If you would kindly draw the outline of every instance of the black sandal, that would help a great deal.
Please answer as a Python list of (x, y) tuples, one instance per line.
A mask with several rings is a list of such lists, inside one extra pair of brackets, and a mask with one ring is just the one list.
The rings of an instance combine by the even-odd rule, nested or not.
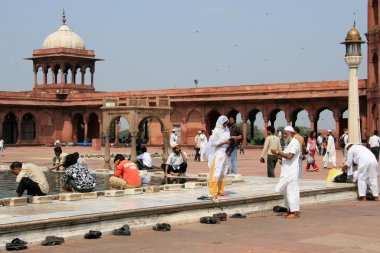
[(246, 218), (246, 216), (239, 213), (236, 213), (232, 215), (231, 214), (230, 218)]
[(203, 195), (203, 196), (198, 197), (197, 200), (211, 200), (212, 198), (208, 196)]
[(275, 212), (281, 213), (288, 212), (288, 209), (286, 207), (278, 206), (274, 206), (273, 209), (274, 213)]
[(171, 229), (171, 225), (167, 223), (157, 223), (154, 227), (153, 225), (153, 230), (156, 231), (160, 231), (164, 232), (172, 230)]
[(47, 236), (44, 241), (41, 242), (41, 245), (46, 246), (50, 246), (59, 245), (63, 243), (64, 243), (64, 238), (62, 237), (51, 236)]
[(205, 216), (200, 218), (200, 223), (209, 224), (216, 224), (220, 223), (220, 220), (217, 218), (213, 216)]
[(130, 236), (131, 234), (130, 228), (129, 225), (126, 224), (124, 225), (120, 228), (113, 230), (113, 235), (122, 236)]
[(101, 237), (102, 233), (100, 231), (96, 231), (90, 230), (89, 232), (85, 234), (84, 238), (87, 239), (97, 239)]
[(22, 240), (18, 238), (16, 238), (12, 240), (11, 243), (6, 243), (6, 249), (7, 251), (20, 250), (26, 249), (28, 247), (25, 245), (29, 244), (27, 242)]
[(225, 213), (216, 213), (218, 214), (213, 214), (213, 217), (219, 219), (221, 221), (227, 221), (227, 214)]

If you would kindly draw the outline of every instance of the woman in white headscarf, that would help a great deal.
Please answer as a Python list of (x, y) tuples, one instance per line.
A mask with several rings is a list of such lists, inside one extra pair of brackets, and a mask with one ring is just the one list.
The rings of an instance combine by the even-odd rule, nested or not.
[(209, 189), (212, 196), (212, 201), (218, 201), (218, 195), (223, 197), (224, 193), (224, 179), (228, 172), (229, 167), (231, 162), (231, 157), (226, 154), (226, 150), (230, 143), (231, 142), (229, 129), (227, 128), (228, 118), (225, 116), (220, 116), (217, 121), (214, 129), (206, 146), (206, 151), (208, 155), (208, 165), (210, 169), (209, 182)]

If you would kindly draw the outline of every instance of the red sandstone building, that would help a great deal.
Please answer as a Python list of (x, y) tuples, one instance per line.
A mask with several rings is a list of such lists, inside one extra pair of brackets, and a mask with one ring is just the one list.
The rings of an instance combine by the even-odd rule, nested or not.
[[(298, 113), (306, 109), (312, 130), (318, 130), (317, 125), (321, 112), (327, 109), (332, 112), (335, 123), (335, 133), (338, 137), (347, 125), (347, 120), (342, 117), (348, 106), (348, 81), (336, 81), (234, 86), (160, 90), (150, 90), (126, 92), (96, 92), (94, 84), (95, 62), (101, 60), (96, 58), (93, 50), (86, 50), (82, 39), (68, 28), (64, 15), (60, 29), (48, 36), (43, 43), (43, 49), (33, 50), (33, 56), (27, 59), (33, 61), (34, 83), (33, 91), (25, 92), (0, 92), (0, 124), (0, 134), (8, 144), (51, 144), (56, 140), (63, 142), (87, 142), (102, 136), (102, 114), (101, 109), (104, 97), (118, 97), (121, 105), (130, 97), (140, 97), (152, 99), (156, 97), (170, 97), (172, 110), (171, 123), (181, 136), (181, 144), (193, 144), (197, 130), (204, 129), (210, 134), (219, 115), (235, 116), (240, 113), (243, 124), (244, 143), (247, 143), (247, 122), (254, 122), (259, 112), (262, 113), (265, 126), (275, 123), (277, 113), (283, 110), (288, 125), (295, 125)], [(379, 100), (380, 96), (379, 81), (379, 65), (378, 60), (380, 51), (379, 32), (379, 9), (377, 0), (368, 0), (368, 30), (366, 34), (368, 42), (368, 80), (359, 80), (359, 87), (362, 139), (366, 140), (374, 130), (379, 128)], [(159, 145), (163, 143), (160, 122), (154, 118), (148, 118), (139, 124), (148, 145)], [(116, 119), (115, 133), (113, 137), (117, 143), (118, 124)]]

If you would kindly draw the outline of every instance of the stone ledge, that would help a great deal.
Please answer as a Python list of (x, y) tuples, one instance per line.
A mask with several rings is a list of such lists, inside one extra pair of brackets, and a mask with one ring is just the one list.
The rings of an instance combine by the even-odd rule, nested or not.
[(167, 185), (163, 185), (164, 190), (167, 191), (171, 191), (180, 190), (185, 187), (184, 186), (183, 184), (165, 184)]
[(84, 199), (96, 199), (98, 197), (98, 193), (96, 192), (87, 192), (85, 193), (81, 193), (81, 198)]
[(108, 197), (117, 197), (124, 196), (124, 190), (106, 190), (105, 193), (105, 195), (103, 196)]
[(5, 198), (0, 200), (0, 203), (4, 206), (20, 206), (27, 205), (27, 198), (25, 197), (14, 197), (12, 198)]
[(156, 185), (150, 185), (152, 186), (148, 186), (145, 188), (145, 192), (150, 193), (159, 192), (160, 190), (160, 186)]
[(202, 186), (202, 182), (187, 182), (184, 184), (184, 188), (187, 189), (192, 189), (201, 188)]
[(81, 200), (82, 198), (82, 197), (81, 193), (62, 193), (60, 194), (59, 195), (59, 200), (62, 201), (74, 201)]
[(124, 194), (127, 195), (134, 195), (141, 194), (145, 191), (144, 190), (143, 188), (128, 188), (124, 190)]
[(45, 196), (32, 196), (28, 197), (28, 203), (35, 204), (47, 203), (51, 203), (53, 201), (53, 197), (52, 195), (49, 195)]

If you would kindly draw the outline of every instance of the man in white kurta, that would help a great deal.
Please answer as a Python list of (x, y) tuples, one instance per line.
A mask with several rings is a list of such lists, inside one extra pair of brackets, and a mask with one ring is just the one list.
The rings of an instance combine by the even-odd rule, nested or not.
[(334, 139), (332, 135), (332, 131), (328, 129), (327, 134), (328, 135), (327, 142), (326, 153), (323, 160), (324, 162), (324, 169), (327, 169), (328, 163), (331, 162), (332, 162), (334, 167), (336, 167), (336, 152)]
[(201, 161), (205, 161), (206, 159), (205, 149), (207, 141), (207, 136), (206, 138), (205, 132), (203, 129), (201, 132), (200, 138), (201, 142), (200, 147), (200, 159)]
[(170, 143), (169, 143), (171, 147), (175, 144), (177, 144), (178, 140), (178, 135), (176, 134), (176, 130), (174, 129), (172, 129), (172, 132), (170, 138)]
[(287, 126), (284, 130), (284, 134), (285, 138), (291, 138), (290, 142), (285, 148), (283, 152), (280, 150), (271, 150), (272, 153), (277, 155), (278, 157), (282, 158), (282, 163), (281, 167), (280, 180), (276, 186), (275, 189), (276, 192), (284, 194), (284, 204), (286, 208), (288, 208), (289, 212), (283, 216), (286, 218), (299, 218), (300, 202), (300, 196), (298, 180), (299, 168), (299, 157), (301, 152), (301, 148), (299, 143), (297, 139), (293, 138), (294, 130), (291, 126)]
[(378, 200), (378, 196), (379, 192), (377, 179), (378, 171), (378, 163), (374, 154), (370, 150), (365, 147), (361, 145), (354, 145), (349, 143), (347, 146), (347, 159), (342, 169), (345, 171), (349, 168), (353, 166), (354, 163), (358, 165), (357, 176), (354, 172), (354, 181), (358, 180), (357, 181), (358, 191), (359, 200), (366, 200), (367, 184), (370, 188), (375, 201)]

